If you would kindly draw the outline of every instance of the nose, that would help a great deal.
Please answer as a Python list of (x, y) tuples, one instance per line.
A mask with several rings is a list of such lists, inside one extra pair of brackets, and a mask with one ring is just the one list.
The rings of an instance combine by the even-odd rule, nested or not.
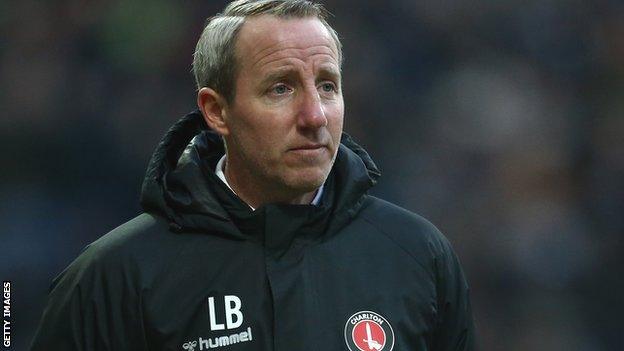
[(307, 129), (318, 129), (327, 126), (328, 121), (326, 117), (322, 102), (318, 92), (314, 86), (305, 90), (301, 98), (299, 107), (297, 123), (300, 128)]

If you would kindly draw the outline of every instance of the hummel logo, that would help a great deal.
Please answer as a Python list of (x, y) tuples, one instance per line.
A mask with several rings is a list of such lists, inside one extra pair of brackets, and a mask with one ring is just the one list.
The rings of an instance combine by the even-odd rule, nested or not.
[(183, 344), (183, 349), (186, 350), (190, 351), (194, 351), (194, 350), (197, 345), (197, 341), (193, 341), (191, 342), (187, 342)]
[(241, 332), (232, 334), (206, 338), (200, 337), (196, 340), (186, 342), (182, 345), (183, 349), (189, 351), (194, 351), (195, 346), (199, 345), (199, 350), (207, 350), (220, 347), (232, 345), (244, 342), (249, 342), (253, 340), (253, 337), (251, 327), (248, 327), (246, 330)]

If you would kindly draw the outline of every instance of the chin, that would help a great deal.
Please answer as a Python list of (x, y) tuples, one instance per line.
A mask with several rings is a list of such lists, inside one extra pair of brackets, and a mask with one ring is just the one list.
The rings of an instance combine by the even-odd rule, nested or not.
[(284, 182), (290, 188), (295, 189), (299, 192), (304, 193), (314, 191), (320, 187), (325, 181), (327, 177), (329, 172), (322, 170), (315, 169), (317, 170), (310, 170), (296, 173), (288, 177), (289, 179)]

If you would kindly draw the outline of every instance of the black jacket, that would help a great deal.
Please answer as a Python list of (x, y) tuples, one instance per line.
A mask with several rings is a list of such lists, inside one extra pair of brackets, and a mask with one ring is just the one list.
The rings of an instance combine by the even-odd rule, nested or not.
[(265, 205), (253, 212), (221, 182), (213, 171), (224, 150), (220, 138), (206, 127), (197, 110), (177, 122), (164, 137), (150, 162), (143, 186), (141, 200), (145, 213), (122, 225), (86, 247), (82, 254), (54, 280), (48, 302), (32, 345), (32, 350), (267, 350), (401, 350), (473, 350), (474, 336), (468, 289), (459, 262), (448, 241), (433, 225), (415, 214), (366, 194), (380, 174), (368, 154), (345, 134), (319, 206), (305, 205)]

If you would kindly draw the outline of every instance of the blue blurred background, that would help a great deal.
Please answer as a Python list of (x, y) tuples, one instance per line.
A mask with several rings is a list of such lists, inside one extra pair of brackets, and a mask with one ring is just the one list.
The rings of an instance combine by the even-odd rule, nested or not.
[[(624, 2), (612, 0), (516, 0), (498, 1), (440, 0), (436, 1), (390, 0), (383, 1), (329, 0), (324, 3), (335, 16), (330, 21), (342, 37), (345, 52), (344, 81), (347, 131), (370, 152), (384, 173), (374, 193), (429, 218), (450, 238), (461, 259), (472, 288), (475, 316), (483, 350), (623, 350), (624, 282), (622, 278), (624, 211)], [(0, 1), (0, 165), (0, 278), (13, 280), (13, 350), (26, 350), (42, 311), (50, 281), (91, 241), (139, 213), (138, 195), (149, 156), (168, 126), (195, 107), (195, 90), (190, 68), (192, 53), (206, 17), (222, 10), (226, 1), (172, 0), (98, 1), (70, 0), (49, 1)]]

